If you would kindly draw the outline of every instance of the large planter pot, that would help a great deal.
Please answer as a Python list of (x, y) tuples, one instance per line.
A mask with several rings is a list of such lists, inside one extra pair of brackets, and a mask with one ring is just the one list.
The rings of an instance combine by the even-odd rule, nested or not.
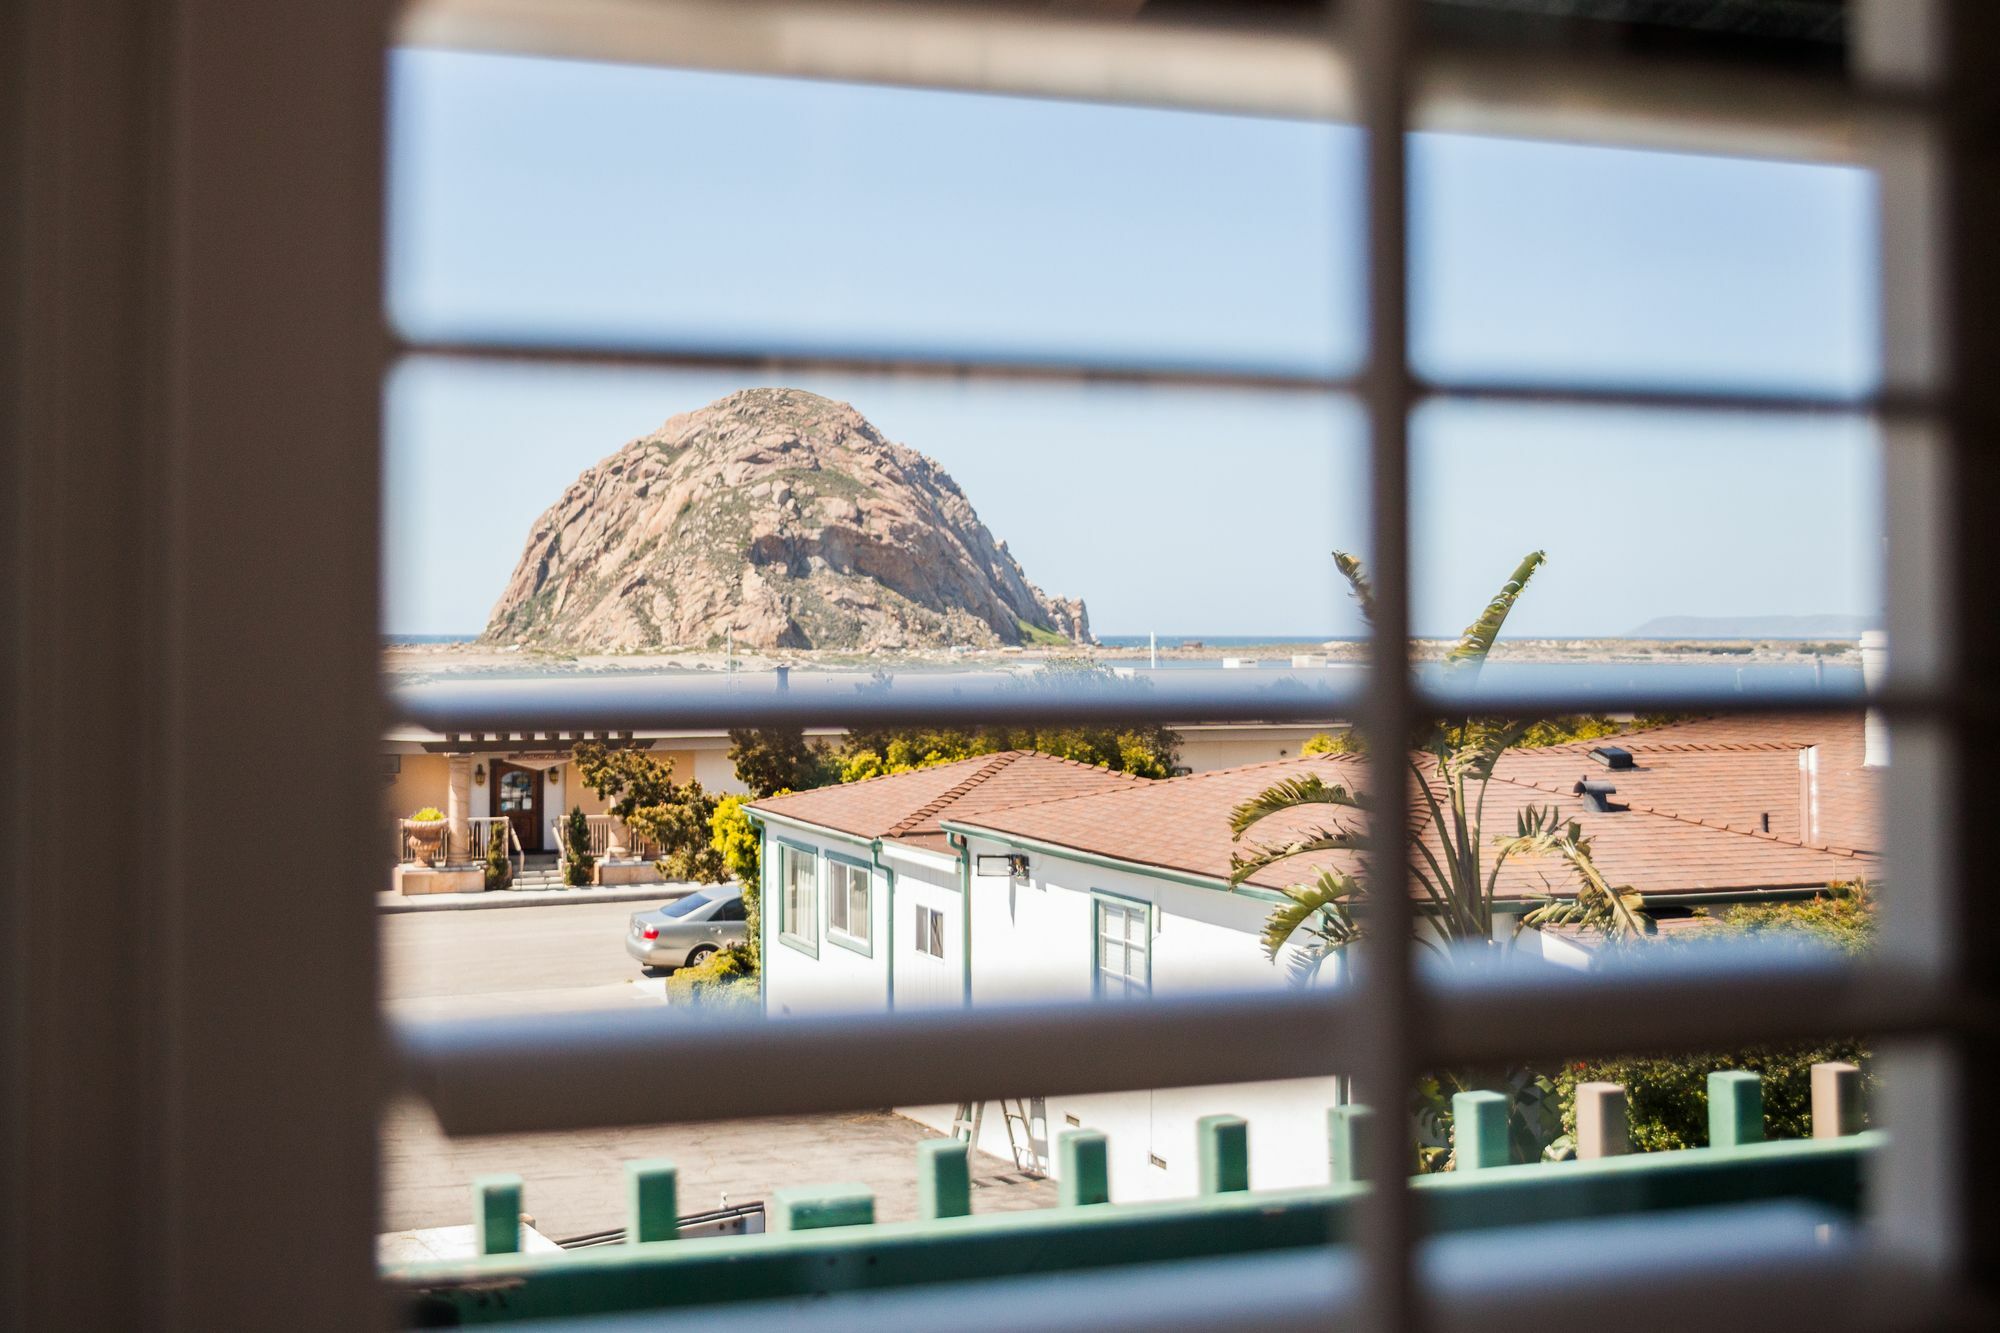
[(444, 834), (449, 825), (447, 820), (428, 821), (404, 820), (402, 825), (406, 832), (413, 855), (417, 863), (434, 866), (444, 863)]

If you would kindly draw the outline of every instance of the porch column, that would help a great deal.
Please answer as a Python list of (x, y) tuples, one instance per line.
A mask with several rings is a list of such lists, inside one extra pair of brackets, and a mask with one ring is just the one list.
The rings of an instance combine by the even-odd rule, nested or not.
[(470, 824), (472, 756), (467, 755), (452, 755), (448, 761), (447, 824), (455, 861), (476, 860), (476, 854), (484, 849), (472, 849)]

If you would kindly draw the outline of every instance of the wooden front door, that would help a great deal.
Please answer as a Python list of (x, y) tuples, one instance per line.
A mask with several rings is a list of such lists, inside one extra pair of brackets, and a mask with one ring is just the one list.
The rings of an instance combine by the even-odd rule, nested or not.
[(538, 852), (544, 850), (546, 817), (543, 809), (544, 775), (541, 769), (524, 767), (497, 760), (493, 763), (494, 813), (508, 818), (524, 852)]

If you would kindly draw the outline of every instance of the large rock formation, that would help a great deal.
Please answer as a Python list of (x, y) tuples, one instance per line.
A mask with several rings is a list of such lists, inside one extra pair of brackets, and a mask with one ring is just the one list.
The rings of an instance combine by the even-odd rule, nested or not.
[(1092, 640), (1083, 602), (1048, 597), (1028, 581), (1004, 543), (995, 541), (955, 482), (928, 457), (887, 440), (851, 406), (794, 389), (753, 389), (676, 417), (583, 473), (531, 529), (523, 555), (484, 632), (488, 642), (592, 652), (719, 646), (731, 630), (738, 645), (768, 649), (810, 648), (856, 650)]

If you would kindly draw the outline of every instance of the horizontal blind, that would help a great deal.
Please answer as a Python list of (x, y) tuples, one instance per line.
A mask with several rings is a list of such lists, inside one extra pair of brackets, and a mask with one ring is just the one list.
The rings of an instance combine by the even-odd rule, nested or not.
[[(687, 682), (432, 683), (396, 691), (392, 704), (403, 721), (453, 738), (555, 738), (597, 731), (772, 725), (869, 727), (902, 723), (1290, 721), (1357, 716), (1376, 756), (1375, 791), (1407, 791), (1399, 739), (1425, 717), (1610, 711), (1852, 712), (1859, 695), (1691, 690), (1446, 693), (1412, 679), (1408, 640), (1408, 414), (1429, 399), (1511, 401), (1794, 416), (1836, 414), (1923, 425), (1941, 409), (1925, 385), (1846, 395), (1583, 384), (1421, 381), (1409, 367), (1405, 132), (1413, 123), (1478, 124), (1482, 88), (1507, 111), (1540, 100), (1563, 108), (1589, 72), (1534, 66), (1524, 90), (1519, 63), (1455, 50), (1417, 71), (1408, 0), (1361, 0), (1338, 33), (1249, 34), (1239, 47), (1188, 45), (1174, 32), (1140, 36), (1102, 24), (1056, 25), (1015, 12), (976, 16), (950, 6), (629, 4), (614, 0), (565, 8), (519, 0), (436, 0), (413, 8), (403, 36), (419, 42), (843, 77), (1073, 95), (1358, 119), (1369, 139), (1369, 348), (1366, 372), (1354, 379), (1279, 374), (1238, 366), (991, 361), (587, 340), (403, 339), (404, 356), (1046, 381), (1173, 385), (1359, 395), (1371, 420), (1373, 571), (1383, 608), (1368, 664), (1347, 689), (1277, 691), (1253, 681), (1183, 681), (1073, 694), (997, 679), (898, 680), (891, 691), (808, 678)], [(1358, 984), (1325, 992), (1159, 998), (1137, 1006), (1044, 1005), (870, 1019), (688, 1025), (665, 1013), (399, 1024), (404, 1075), (457, 1135), (978, 1100), (1032, 1084), (1053, 1091), (1104, 1091), (1354, 1073), (1385, 1104), (1425, 1065), (1614, 1050), (1727, 1046), (1832, 1033), (1889, 1037), (1965, 1032), (1993, 1017), (1920, 965), (1716, 955), (1581, 974), (1521, 966), (1463, 975), (1422, 975), (1407, 949), (1408, 866), (1382, 855), (1369, 866), (1380, 900)], [(1333, 1301), (1387, 1328), (1514, 1320), (1541, 1300), (1565, 1326), (1593, 1316), (1539, 1287), (1502, 1293), (1463, 1287), (1421, 1265), (1393, 1135), (1383, 1135), (1363, 1255), (1301, 1270), (1347, 1284)], [(1688, 143), (1758, 118), (1824, 158), (1858, 158), (1863, 119), (1927, 113), (1922, 93), (1820, 84), (1782, 112), (1760, 88), (1711, 71), (1673, 94), (1637, 78), (1624, 89), (1659, 125), (1685, 121)], [(1824, 1297), (1865, 1265), (1811, 1246), (1767, 1258), (1745, 1299)], [(1901, 681), (1865, 701), (1897, 722), (1949, 721), (1972, 710), (1967, 698), (1934, 683)], [(1622, 1308), (1650, 1284), (1688, 1316), (1713, 1293), (1667, 1257), (1617, 1276)], [(1038, 72), (1014, 57), (1026, 31), (1086, 54)], [(1825, 1327), (1852, 1326), (1864, 1316), (1856, 1300), (1823, 1301)], [(1236, 71), (1265, 61), (1281, 72), (1264, 92), (1247, 91)], [(1397, 848), (1404, 801), (1389, 800), (1384, 843)], [(933, 43), (886, 39), (932, 23)], [(806, 29), (829, 34), (818, 46), (781, 38)], [(1611, 96), (1582, 114), (1618, 121)], [(1115, 1277), (1070, 1278), (1102, 1296)]]

